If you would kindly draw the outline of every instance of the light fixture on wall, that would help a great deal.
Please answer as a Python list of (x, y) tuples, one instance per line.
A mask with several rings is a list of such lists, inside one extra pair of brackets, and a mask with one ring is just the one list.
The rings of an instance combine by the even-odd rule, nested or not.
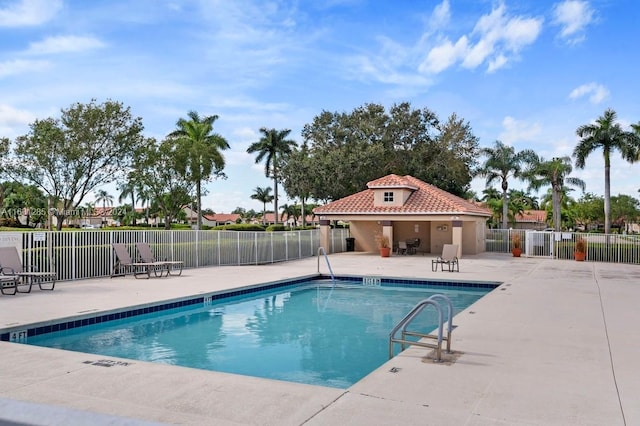
[(419, 224), (414, 224), (414, 231), (415, 233), (419, 233)]

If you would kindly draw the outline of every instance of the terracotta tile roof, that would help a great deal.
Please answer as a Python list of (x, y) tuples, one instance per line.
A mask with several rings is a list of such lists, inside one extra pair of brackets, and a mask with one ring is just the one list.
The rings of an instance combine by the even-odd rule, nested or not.
[[(233, 214), (216, 213), (216, 214), (207, 216), (208, 219), (216, 221), (218, 223), (236, 222), (236, 220), (240, 218), (240, 214)], [(214, 217), (211, 219), (212, 215)]]
[[(461, 214), (487, 216), (492, 216), (489, 210), (447, 192), (411, 176), (399, 176), (391, 174), (372, 181), (367, 184), (368, 189), (314, 209), (315, 215), (360, 214), (421, 214), (425, 215), (448, 214)], [(374, 206), (374, 189), (386, 189), (388, 188), (409, 189), (413, 191), (403, 206)]]
[(515, 217), (516, 222), (538, 222), (542, 223), (546, 222), (547, 214), (546, 210), (527, 210), (520, 214)]

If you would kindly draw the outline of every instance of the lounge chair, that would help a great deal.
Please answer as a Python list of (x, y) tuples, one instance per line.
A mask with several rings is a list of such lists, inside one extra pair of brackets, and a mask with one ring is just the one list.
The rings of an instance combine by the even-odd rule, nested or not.
[(17, 290), (17, 286), (19, 281), (19, 277), (14, 274), (5, 274), (2, 268), (0, 268), (0, 293), (7, 295), (15, 295)]
[(442, 255), (432, 260), (432, 271), (437, 271), (438, 265), (439, 263), (441, 267), (441, 271), (444, 271), (444, 265), (447, 264), (449, 272), (459, 272), (459, 263), (457, 255), (458, 249), (458, 245), (448, 244), (444, 244), (443, 247)]
[(156, 277), (161, 277), (168, 274), (168, 266), (162, 262), (134, 262), (129, 253), (125, 244), (115, 243), (112, 246), (116, 255), (116, 261), (112, 269), (111, 278), (118, 276), (124, 276), (128, 273), (132, 273), (136, 279), (142, 276), (146, 276), (147, 279), (152, 277), (151, 276), (152, 271)]
[[(153, 253), (149, 244), (140, 242), (136, 244), (136, 248), (140, 257), (143, 262), (162, 263), (166, 265), (168, 275), (181, 275), (184, 263), (183, 261), (170, 261), (166, 259), (161, 261), (156, 259)], [(173, 272), (177, 271), (177, 273)]]
[[(53, 290), (55, 286), (57, 275), (55, 272), (43, 272), (39, 271), (34, 267), (24, 267), (20, 258), (17, 247), (0, 247), (0, 267), (4, 276), (15, 276), (17, 280), (16, 288), (17, 292), (23, 293), (27, 293), (31, 292), (32, 286), (37, 283), (41, 290)], [(21, 290), (21, 288), (26, 288), (26, 290)]]

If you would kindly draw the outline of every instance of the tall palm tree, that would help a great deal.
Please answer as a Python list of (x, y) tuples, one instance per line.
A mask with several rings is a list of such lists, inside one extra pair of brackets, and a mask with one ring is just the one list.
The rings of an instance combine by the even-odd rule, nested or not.
[(552, 205), (552, 212), (553, 223), (555, 231), (561, 231), (561, 205), (566, 185), (578, 187), (584, 192), (586, 185), (584, 181), (578, 178), (569, 176), (573, 169), (571, 160), (569, 156), (557, 157), (549, 160), (536, 156), (530, 164), (530, 168), (526, 171), (525, 176), (529, 181), (529, 188), (537, 190), (544, 186), (551, 185)]
[(128, 197), (130, 197), (132, 210), (133, 214), (132, 215), (132, 225), (136, 227), (135, 202), (136, 198), (135, 194), (137, 185), (130, 178), (125, 182), (123, 182), (118, 185), (118, 189), (120, 193), (118, 197), (118, 202), (121, 203)]
[(262, 188), (258, 186), (254, 189), (254, 194), (252, 194), (250, 198), (259, 201), (263, 203), (263, 225), (266, 225), (266, 204), (271, 202), (274, 200), (274, 196), (271, 193), (271, 187), (266, 187)]
[(624, 131), (616, 121), (617, 115), (615, 111), (611, 109), (607, 109), (602, 116), (597, 119), (595, 123), (580, 126), (576, 131), (577, 136), (581, 138), (573, 152), (576, 168), (584, 169), (587, 157), (595, 151), (602, 149), (604, 160), (604, 170), (605, 176), (604, 199), (605, 233), (610, 233), (610, 212), (611, 208), (610, 193), (610, 171), (611, 167), (610, 158), (612, 152), (618, 150), (625, 160), (631, 163), (635, 162), (638, 158), (638, 136), (633, 132)]
[(109, 194), (106, 190), (98, 190), (95, 195), (95, 199), (96, 203), (102, 203), (103, 209), (103, 216), (102, 223), (103, 227), (106, 226), (106, 208), (107, 204), (112, 207), (113, 203), (113, 196)]
[(510, 177), (521, 178), (525, 163), (536, 154), (531, 150), (525, 150), (516, 152), (514, 147), (505, 145), (500, 141), (496, 141), (493, 148), (487, 147), (480, 150), (481, 155), (486, 157), (485, 161), (476, 172), (477, 175), (486, 178), (486, 185), (490, 186), (494, 181), (499, 180), (501, 184), (502, 192), (502, 225), (503, 229), (507, 229), (508, 225), (508, 181)]
[(218, 119), (217, 115), (201, 117), (194, 111), (188, 113), (189, 120), (181, 118), (176, 123), (177, 129), (168, 135), (172, 138), (176, 138), (177, 145), (176, 150), (178, 171), (183, 175), (188, 173), (190, 181), (196, 184), (197, 230), (202, 228), (201, 200), (202, 196), (202, 182), (208, 181), (213, 177), (224, 177), (223, 171), (225, 164), (225, 159), (220, 151), (230, 148), (228, 142), (221, 136), (213, 132), (213, 124)]
[(275, 223), (278, 224), (278, 181), (280, 180), (279, 171), (282, 164), (285, 158), (297, 144), (294, 140), (286, 139), (292, 130), (288, 129), (280, 130), (263, 128), (259, 129), (263, 136), (259, 141), (251, 144), (247, 150), (247, 153), (257, 153), (255, 164), (265, 161), (265, 177), (273, 177), (274, 185), (274, 200)]

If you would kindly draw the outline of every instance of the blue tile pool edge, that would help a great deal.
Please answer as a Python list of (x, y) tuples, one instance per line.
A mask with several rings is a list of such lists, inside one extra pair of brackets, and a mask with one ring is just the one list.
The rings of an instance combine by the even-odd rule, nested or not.
[[(155, 302), (100, 312), (90, 312), (72, 317), (56, 319), (38, 323), (21, 325), (8, 328), (0, 329), (0, 341), (24, 341), (29, 337), (122, 319), (165, 310), (197, 304), (202, 304), (206, 301), (211, 301), (281, 288), (294, 286), (312, 280), (330, 280), (331, 276), (324, 274), (313, 274), (290, 279), (257, 284), (234, 289), (222, 290), (215, 292), (187, 296), (162, 302)], [(491, 290), (499, 286), (501, 282), (444, 280), (411, 279), (396, 277), (341, 275), (334, 278), (338, 280), (363, 284), (363, 278), (379, 278), (381, 287), (392, 283), (394, 287), (411, 287), (418, 286), (441, 287), (461, 287)]]

